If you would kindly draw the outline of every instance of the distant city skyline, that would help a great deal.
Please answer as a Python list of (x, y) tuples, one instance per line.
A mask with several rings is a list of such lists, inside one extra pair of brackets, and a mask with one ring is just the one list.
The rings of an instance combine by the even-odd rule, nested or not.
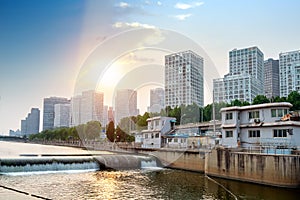
[[(265, 59), (271, 58), (279, 59), (279, 53), (300, 50), (300, 27), (295, 25), (300, 16), (299, 10), (300, 2), (290, 0), (284, 1), (262, 0), (228, 1), (184, 1), (185, 7), (175, 6), (179, 1), (118, 1), (46, 0), (42, 1), (0, 0), (0, 24), (2, 28), (0, 34), (0, 65), (1, 69), (0, 78), (0, 134), (8, 134), (9, 129), (20, 129), (20, 122), (32, 107), (40, 108), (43, 113), (43, 98), (54, 96), (60, 96), (68, 98), (72, 97), (80, 69), (85, 60), (93, 49), (108, 38), (119, 33), (136, 28), (159, 28), (173, 30), (187, 36), (199, 44), (211, 58), (214, 63), (219, 74), (219, 78), (228, 72), (228, 52), (235, 48), (244, 48), (252, 46), (258, 46), (264, 54)], [(107, 52), (112, 52), (120, 47), (116, 45), (109, 48)], [(205, 101), (204, 105), (212, 102)], [(209, 96), (206, 92), (205, 97)]]

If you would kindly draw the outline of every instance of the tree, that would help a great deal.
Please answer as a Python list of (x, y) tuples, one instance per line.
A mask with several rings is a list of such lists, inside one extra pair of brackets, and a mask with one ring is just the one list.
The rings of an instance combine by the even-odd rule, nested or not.
[(262, 104), (265, 103), (270, 103), (270, 100), (264, 95), (257, 95), (253, 100), (252, 105)]
[(139, 116), (137, 121), (137, 125), (140, 127), (146, 127), (147, 125), (147, 119), (151, 117), (150, 116), (148, 112), (145, 112), (143, 116)]
[(277, 96), (274, 98), (272, 98), (272, 102), (286, 102), (286, 100), (287, 102), (286, 97), (281, 97)]
[(294, 111), (296, 110), (300, 110), (300, 93), (296, 91), (292, 91), (294, 92), (291, 92), (288, 96), (286, 100), (288, 100), (286, 101), (290, 103), (294, 106), (290, 109)]
[(98, 121), (91, 121), (87, 123), (85, 129), (85, 135), (87, 139), (94, 140), (100, 137), (101, 127), (101, 123)]
[(106, 135), (109, 141), (114, 142), (115, 136), (115, 131), (114, 122), (112, 121), (111, 120), (107, 126), (106, 133)]

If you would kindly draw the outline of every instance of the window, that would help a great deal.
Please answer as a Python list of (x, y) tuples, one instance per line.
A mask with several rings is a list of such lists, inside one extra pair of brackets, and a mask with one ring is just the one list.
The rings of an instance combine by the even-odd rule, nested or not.
[(168, 138), (168, 143), (171, 143), (172, 142), (172, 138)]
[(155, 136), (155, 138), (159, 138), (159, 133), (156, 133)]
[(227, 131), (225, 132), (226, 136), (227, 137), (233, 137), (233, 131)]
[(248, 132), (248, 136), (249, 138), (254, 137), (260, 137), (260, 130), (249, 130)]
[(145, 139), (149, 138), (148, 137), (148, 134), (145, 134)]
[(174, 138), (174, 143), (177, 143), (178, 142), (178, 138)]
[(233, 113), (231, 111), (230, 113), (226, 113), (226, 120), (232, 120), (233, 118)]
[(273, 137), (287, 137), (287, 134), (289, 130), (285, 129), (274, 129), (273, 132)]
[(277, 116), (276, 111), (276, 109), (271, 109), (271, 117), (276, 117)]
[(249, 115), (249, 119), (259, 118), (259, 111), (252, 111), (248, 113)]
[(271, 117), (282, 117), (288, 113), (288, 109), (271, 109)]

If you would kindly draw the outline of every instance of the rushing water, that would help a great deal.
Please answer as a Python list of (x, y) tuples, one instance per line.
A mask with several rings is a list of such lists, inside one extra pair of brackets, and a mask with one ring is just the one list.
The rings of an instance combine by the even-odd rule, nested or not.
[[(224, 185), (222, 187), (204, 176), (203, 174), (178, 170), (164, 169), (155, 168), (153, 169), (148, 169), (120, 171), (104, 171), (73, 173), (28, 174), (14, 176), (10, 175), (0, 175), (0, 185), (13, 188), (21, 191), (51, 199), (148, 199), (176, 199), (180, 200), (191, 199), (235, 199), (234, 195), (239, 199), (270, 199), (279, 200), (298, 199), (300, 194), (298, 190), (285, 189), (258, 185), (214, 178), (218, 183)], [(224, 189), (223, 187), (227, 188), (232, 194)]]

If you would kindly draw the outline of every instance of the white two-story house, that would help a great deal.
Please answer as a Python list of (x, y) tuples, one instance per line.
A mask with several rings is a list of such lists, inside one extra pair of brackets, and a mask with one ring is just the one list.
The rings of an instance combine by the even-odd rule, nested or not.
[(238, 106), (222, 108), (221, 110), (222, 120), (221, 130), (222, 134), (222, 145), (226, 147), (233, 147), (231, 148), (240, 147), (245, 148), (258, 147), (263, 149), (266, 147), (277, 149), (278, 148), (300, 148), (300, 121), (296, 121), (289, 117), (289, 110), (293, 105), (289, 103), (283, 102), (281, 103), (269, 103), (239, 107)]
[(143, 130), (142, 133), (142, 147), (145, 148), (160, 148), (164, 146), (166, 141), (164, 138), (167, 134), (171, 134), (175, 130), (175, 126), (176, 118), (157, 116), (159, 117), (148, 118), (147, 121), (148, 127), (147, 125), (147, 130)]

